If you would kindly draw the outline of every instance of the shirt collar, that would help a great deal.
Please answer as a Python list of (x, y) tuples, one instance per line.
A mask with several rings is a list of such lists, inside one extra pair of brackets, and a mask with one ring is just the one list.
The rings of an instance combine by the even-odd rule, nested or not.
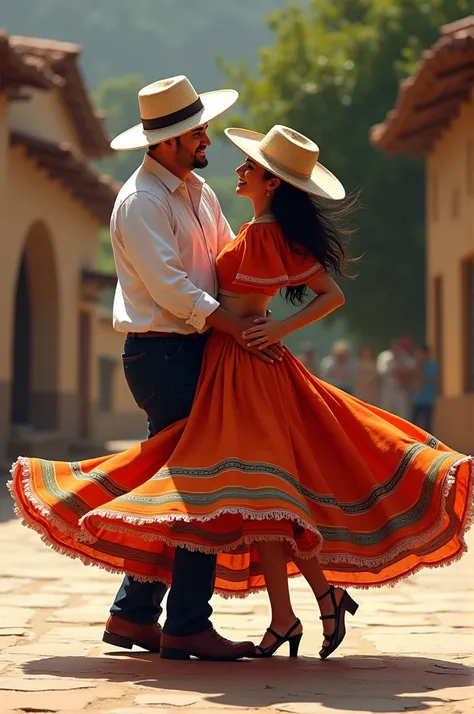
[(205, 181), (202, 177), (193, 172), (192, 171), (184, 183), (181, 179), (180, 179), (174, 174), (153, 158), (146, 154), (143, 163), (144, 168), (158, 178), (168, 189), (171, 193), (175, 193), (178, 188), (185, 183), (191, 186), (200, 188)]

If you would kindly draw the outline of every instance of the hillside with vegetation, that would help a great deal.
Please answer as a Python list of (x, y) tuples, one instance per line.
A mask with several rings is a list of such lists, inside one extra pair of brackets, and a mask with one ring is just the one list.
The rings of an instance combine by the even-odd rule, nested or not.
[(252, 67), (256, 60), (259, 47), (271, 41), (271, 33), (265, 22), (268, 13), (284, 6), (285, 0), (240, 0), (233, 2), (221, 0), (86, 0), (75, 2), (65, 0), (0, 0), (0, 27), (12, 34), (28, 35), (79, 43), (83, 48), (82, 64), (90, 87), (95, 90), (103, 79), (130, 74), (140, 74), (147, 81), (182, 73), (188, 75), (201, 92), (222, 85), (223, 76), (214, 59), (220, 55), (231, 61), (244, 57)]

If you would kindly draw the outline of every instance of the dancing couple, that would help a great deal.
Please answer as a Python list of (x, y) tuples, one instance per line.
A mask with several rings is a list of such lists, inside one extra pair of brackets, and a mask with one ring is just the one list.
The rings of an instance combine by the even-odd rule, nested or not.
[[(238, 92), (224, 89), (199, 95), (185, 76), (150, 83), (139, 92), (140, 123), (113, 140), (115, 150), (147, 149), (142, 164), (120, 190), (111, 218), (111, 235), (118, 281), (114, 303), (114, 327), (126, 335), (122, 359), (125, 376), (136, 403), (148, 416), (148, 439), (124, 452), (71, 464), (21, 456), (13, 466), (11, 488), (19, 516), (57, 551), (125, 575), (110, 612), (103, 639), (109, 644), (130, 648), (137, 645), (171, 659), (235, 660), (245, 657), (269, 657), (287, 641), (290, 655), (296, 657), (304, 628), (290, 601), (288, 579), (303, 574), (313, 592), (322, 622), (321, 659), (333, 654), (345, 637), (347, 612), (354, 616), (358, 606), (346, 588), (365, 588), (393, 583), (423, 568), (450, 563), (465, 552), (464, 534), (472, 517), (473, 459), (453, 451), (420, 428), (317, 379), (282, 344), (283, 337), (328, 315), (344, 303), (343, 292), (330, 275), (345, 276), (349, 260), (345, 253), (346, 218), (354, 205), (337, 178), (320, 163), (316, 143), (294, 130), (277, 124), (264, 135), (243, 129), (227, 128), (224, 134), (243, 153), (235, 193), (252, 201), (254, 213), (235, 238), (213, 191), (194, 170), (207, 166), (208, 123), (234, 105)], [(211, 625), (211, 594), (242, 597), (261, 590), (268, 591), (272, 620), (259, 645), (222, 638)], [(301, 310), (282, 320), (272, 320), (267, 305), (280, 289)], [(158, 623), (168, 586), (167, 616), (163, 629)]]

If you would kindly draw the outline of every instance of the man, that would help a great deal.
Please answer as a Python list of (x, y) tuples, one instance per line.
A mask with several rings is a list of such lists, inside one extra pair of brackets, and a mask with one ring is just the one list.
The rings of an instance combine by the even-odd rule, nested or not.
[(412, 419), (413, 423), (430, 433), (432, 429), (432, 415), (436, 400), (437, 390), (438, 368), (437, 362), (431, 358), (430, 349), (426, 344), (417, 349), (415, 355), (416, 363), (415, 390), (413, 400), (413, 410)]
[(352, 395), (354, 388), (355, 366), (350, 354), (350, 346), (345, 340), (339, 340), (334, 343), (332, 347), (331, 354), (325, 357), (321, 360), (321, 379)]
[[(155, 82), (139, 91), (141, 123), (116, 137), (111, 145), (116, 150), (149, 149), (142, 164), (120, 190), (111, 218), (111, 236), (118, 280), (114, 303), (114, 328), (127, 334), (122, 358), (126, 379), (136, 402), (148, 415), (148, 438), (189, 413), (198, 381), (207, 328), (214, 327), (232, 334), (244, 348), (249, 349), (241, 334), (249, 325), (249, 320), (241, 320), (226, 312), (216, 300), (217, 290), (215, 259), (220, 250), (234, 238), (213, 190), (191, 170), (207, 166), (206, 149), (211, 143), (206, 133), (207, 123), (232, 106), (239, 95), (234, 90), (224, 90), (198, 95), (187, 78), (182, 76)], [(103, 638), (107, 643), (129, 648), (135, 644), (152, 651), (159, 650), (164, 658), (187, 659), (192, 655), (205, 659), (234, 660), (250, 654), (254, 649), (251, 642), (229, 642), (212, 629), (210, 600), (214, 587), (216, 556), (178, 548), (175, 555), (172, 583), (168, 598), (166, 623), (162, 632), (158, 622), (167, 586), (163, 583), (140, 583), (126, 576), (116, 596)], [(264, 355), (252, 350), (256, 356), (270, 362), (280, 357), (278, 346)]]
[(393, 340), (390, 349), (380, 353), (377, 359), (377, 369), (381, 382), (381, 408), (408, 421), (411, 417), (410, 400), (410, 390), (412, 384), (415, 364), (413, 359), (407, 351), (400, 340)]

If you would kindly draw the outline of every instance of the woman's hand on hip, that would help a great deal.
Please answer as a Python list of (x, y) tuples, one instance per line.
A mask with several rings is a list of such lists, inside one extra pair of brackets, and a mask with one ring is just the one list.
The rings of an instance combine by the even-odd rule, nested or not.
[(280, 343), (285, 334), (281, 321), (276, 320), (274, 321), (267, 317), (260, 317), (253, 320), (255, 325), (247, 329), (242, 334), (243, 339), (247, 341), (248, 347), (254, 347), (260, 350), (265, 350), (271, 346)]
[(242, 328), (240, 333), (234, 335), (235, 338), (239, 343), (243, 347), (248, 351), (254, 354), (259, 358), (268, 362), (281, 361), (285, 355), (284, 347), (278, 340), (262, 347), (256, 346), (252, 346), (244, 336), (247, 332), (261, 320), (265, 321), (269, 318), (246, 318), (241, 321)]

